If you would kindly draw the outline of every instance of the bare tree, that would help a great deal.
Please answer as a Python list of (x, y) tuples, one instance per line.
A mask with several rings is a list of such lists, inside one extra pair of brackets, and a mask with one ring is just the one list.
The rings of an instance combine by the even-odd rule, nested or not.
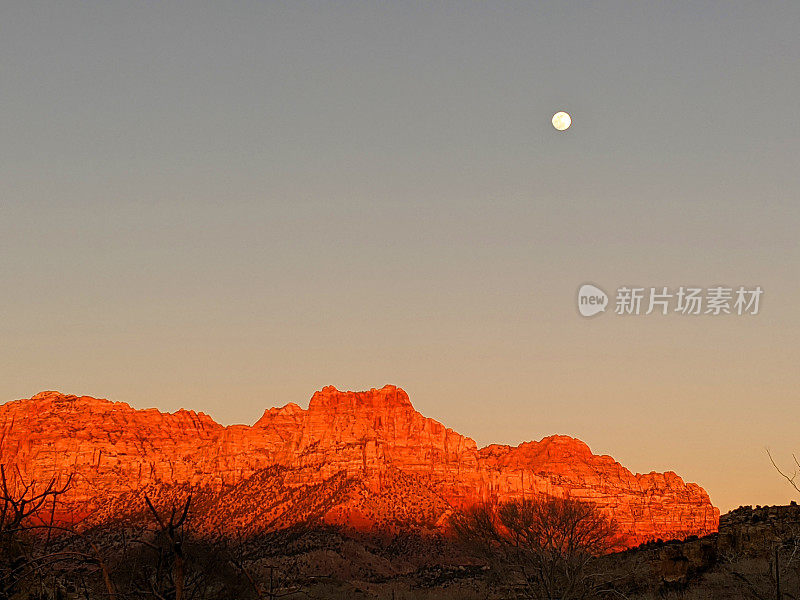
[(0, 598), (9, 598), (15, 593), (21, 583), (48, 565), (63, 560), (73, 553), (63, 551), (47, 552), (52, 533), (57, 527), (54, 522), (57, 502), (70, 486), (71, 476), (62, 486), (55, 475), (46, 484), (40, 484), (34, 480), (26, 481), (18, 467), (9, 471), (5, 465), (0, 465)]
[(765, 548), (756, 556), (750, 556), (745, 552), (729, 549), (721, 556), (721, 570), (735, 583), (741, 597), (756, 600), (778, 600), (789, 599), (794, 600), (798, 598), (797, 591), (800, 587), (800, 537), (795, 526), (791, 526), (788, 530), (777, 533), (771, 547)]
[(154, 518), (158, 528), (156, 543), (142, 542), (157, 552), (156, 569), (154, 575), (148, 578), (149, 589), (140, 591), (159, 598), (171, 598), (175, 600), (184, 600), (184, 594), (186, 586), (186, 576), (184, 554), (184, 528), (189, 512), (192, 498), (190, 494), (181, 507), (173, 504), (168, 519), (164, 518), (155, 507), (149, 497), (145, 494), (145, 501), (147, 506)]
[(511, 583), (526, 597), (544, 600), (556, 599), (567, 600), (590, 598), (598, 593), (602, 585), (601, 577), (595, 568), (595, 558), (611, 549), (616, 528), (594, 505), (574, 499), (546, 497), (542, 499), (514, 501), (494, 506), (482, 505), (455, 516), (451, 521), (458, 538), (487, 561), (498, 579)]
[[(764, 528), (770, 530), (771, 546), (763, 556), (749, 557), (744, 553), (729, 549), (724, 558), (723, 568), (740, 586), (747, 597), (757, 600), (767, 600), (799, 597), (787, 591), (789, 589), (796, 590), (800, 582), (800, 531), (794, 521), (782, 524), (778, 521), (769, 525), (765, 524)], [(800, 492), (800, 462), (794, 453), (792, 457), (795, 467), (791, 473), (780, 469), (768, 448), (765, 450), (773, 467), (796, 491)]]
[[(265, 600), (276, 600), (280, 598), (290, 598), (307, 595), (303, 588), (301, 577), (295, 565), (280, 564), (278, 560), (268, 564), (263, 564), (263, 560), (258, 560), (257, 556), (263, 555), (263, 545), (275, 546), (280, 534), (274, 532), (270, 534), (263, 534), (255, 548), (251, 548), (248, 539), (240, 532), (232, 536), (228, 531), (220, 534), (221, 546), (223, 553), (230, 565), (234, 567), (237, 573), (246, 580), (258, 599)], [(280, 532), (285, 536), (286, 532)]]

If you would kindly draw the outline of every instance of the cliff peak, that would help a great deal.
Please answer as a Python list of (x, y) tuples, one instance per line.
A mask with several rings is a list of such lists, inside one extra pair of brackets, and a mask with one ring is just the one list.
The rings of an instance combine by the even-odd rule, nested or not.
[(65, 395), (58, 391), (50, 390), (46, 391), (42, 391), (38, 393), (31, 397), (31, 400), (45, 400), (53, 398), (64, 397)]
[(408, 395), (403, 389), (396, 386), (388, 384), (379, 389), (373, 388), (367, 391), (339, 391), (335, 386), (326, 386), (321, 390), (314, 393), (309, 403), (309, 412), (333, 410), (377, 410), (397, 408), (414, 410)]

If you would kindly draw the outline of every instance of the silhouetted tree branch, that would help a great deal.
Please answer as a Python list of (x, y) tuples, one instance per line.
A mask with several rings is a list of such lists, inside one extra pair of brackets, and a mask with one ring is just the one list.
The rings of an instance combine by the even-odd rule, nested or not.
[(770, 451), (767, 447), (766, 452), (773, 466), (780, 475), (787, 480), (792, 487), (797, 491), (800, 492), (800, 485), (797, 480), (798, 476), (800, 476), (800, 462), (795, 454), (791, 454), (796, 467), (796, 469), (791, 474), (791, 475), (783, 471), (776, 463)]

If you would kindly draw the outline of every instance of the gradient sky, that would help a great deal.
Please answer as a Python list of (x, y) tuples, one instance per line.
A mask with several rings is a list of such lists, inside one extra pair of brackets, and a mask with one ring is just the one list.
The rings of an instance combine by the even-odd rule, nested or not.
[[(575, 435), (635, 471), (672, 470), (704, 486), (723, 511), (742, 504), (785, 503), (796, 495), (771, 467), (763, 449), (769, 445), (784, 465), (800, 447), (798, 343), (800, 336), (800, 2), (400, 2), (394, 3), (31, 1), (3, 2), (0, 22), (0, 403), (50, 389), (126, 401), (137, 407), (201, 409), (223, 423), (254, 422), (268, 406), (306, 402), (324, 384), (358, 390), (393, 383), (407, 389), (417, 409), (483, 444), (529, 440), (556, 433)], [(609, 314), (583, 320), (575, 310), (575, 291), (588, 280), (613, 292), (619, 286), (762, 285), (762, 313), (754, 317), (619, 317)], [(573, 114), (572, 129), (555, 132), (549, 118), (560, 108)]]

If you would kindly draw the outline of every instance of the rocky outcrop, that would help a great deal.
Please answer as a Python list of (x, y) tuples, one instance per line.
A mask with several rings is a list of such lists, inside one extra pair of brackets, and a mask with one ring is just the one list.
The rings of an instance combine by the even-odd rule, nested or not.
[(595, 456), (583, 442), (566, 436), (554, 436), (514, 447), (493, 445), (478, 450), (474, 441), (415, 411), (405, 391), (392, 385), (363, 392), (341, 392), (330, 386), (314, 394), (306, 411), (294, 403), (270, 409), (252, 426), (222, 426), (203, 413), (183, 410), (170, 414), (153, 409), (135, 410), (125, 403), (45, 392), (0, 406), (0, 462), (28, 481), (72, 477), (67, 503), (75, 515), (111, 518), (145, 490), (166, 489), (194, 490), (204, 495), (206, 521), (218, 523), (235, 522), (246, 529), (286, 526), (305, 518), (370, 530), (376, 528), (430, 530), (441, 528), (452, 511), (479, 502), (494, 502), (543, 494), (578, 497), (595, 503), (618, 522), (626, 544), (633, 545), (653, 538), (680, 538), (716, 531), (719, 514), (702, 488), (671, 473), (633, 474), (608, 456)]

